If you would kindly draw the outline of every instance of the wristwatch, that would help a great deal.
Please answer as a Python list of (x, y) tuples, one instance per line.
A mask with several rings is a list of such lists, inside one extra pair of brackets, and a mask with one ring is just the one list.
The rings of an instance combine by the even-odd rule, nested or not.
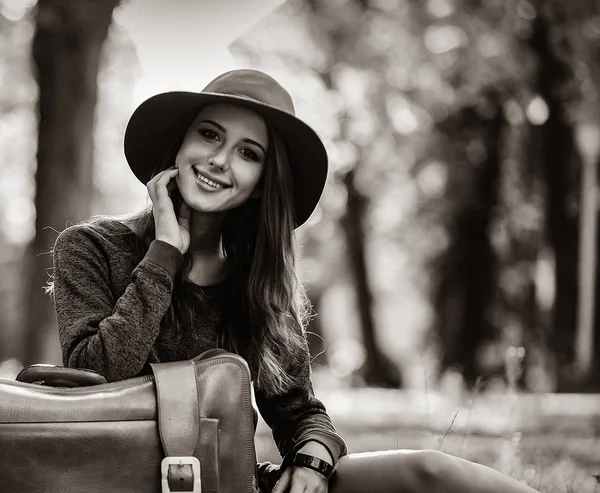
[(329, 481), (335, 474), (335, 467), (331, 465), (327, 462), (317, 457), (299, 452), (294, 455), (288, 456), (289, 460), (284, 461), (284, 466), (292, 466), (309, 468), (323, 475)]

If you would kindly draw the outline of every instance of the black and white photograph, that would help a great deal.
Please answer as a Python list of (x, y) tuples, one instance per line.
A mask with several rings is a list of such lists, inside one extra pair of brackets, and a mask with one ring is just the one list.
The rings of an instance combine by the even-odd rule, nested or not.
[(0, 0), (0, 493), (600, 493), (600, 185), (600, 0)]

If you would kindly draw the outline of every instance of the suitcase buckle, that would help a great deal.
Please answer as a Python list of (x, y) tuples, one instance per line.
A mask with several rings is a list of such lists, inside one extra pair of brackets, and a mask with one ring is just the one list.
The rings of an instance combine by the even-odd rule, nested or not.
[[(191, 493), (201, 493), (201, 473), (200, 462), (197, 457), (189, 456), (166, 456), (161, 463), (161, 479), (162, 493), (171, 493), (175, 491), (185, 491)], [(193, 486), (191, 490), (187, 489), (186, 490), (176, 489), (172, 490), (169, 484), (169, 474), (170, 466), (185, 466), (188, 465), (192, 467), (193, 479)]]

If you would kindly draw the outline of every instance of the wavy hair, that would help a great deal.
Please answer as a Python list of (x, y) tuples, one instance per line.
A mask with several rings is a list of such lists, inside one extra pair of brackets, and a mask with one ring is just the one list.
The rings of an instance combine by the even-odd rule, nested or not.
[[(219, 346), (241, 355), (246, 359), (253, 374), (256, 386), (269, 395), (283, 394), (297, 383), (289, 371), (308, 350), (304, 332), (311, 313), (310, 303), (296, 274), (295, 227), (295, 215), (292, 177), (284, 141), (275, 129), (268, 126), (269, 142), (265, 168), (260, 183), (263, 191), (260, 199), (249, 198), (245, 203), (229, 212), (223, 222), (221, 236), (227, 271), (222, 300)], [(117, 218), (130, 226), (135, 233), (137, 255), (142, 258), (156, 234), (152, 206), (144, 210)], [(184, 265), (175, 277), (172, 302), (165, 316), (166, 322), (181, 328), (190, 308), (175, 294), (183, 285), (192, 265), (192, 251), (184, 254)], [(154, 171), (154, 175), (174, 164), (175, 157), (194, 114), (186, 119), (178, 136), (166, 150)], [(184, 199), (176, 187), (171, 193), (174, 209), (178, 212)], [(87, 222), (94, 223), (108, 216), (95, 216)]]

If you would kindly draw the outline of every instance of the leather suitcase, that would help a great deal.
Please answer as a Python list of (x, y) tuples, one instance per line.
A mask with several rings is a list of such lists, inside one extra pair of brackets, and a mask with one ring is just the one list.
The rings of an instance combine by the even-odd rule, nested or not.
[[(5, 493), (164, 493), (177, 491), (227, 493), (253, 493), (256, 456), (254, 445), (254, 422), (248, 365), (240, 356), (214, 349), (190, 361), (152, 364), (153, 374), (117, 382), (71, 388), (46, 386), (0, 378), (0, 492)], [(38, 376), (29, 380), (44, 380), (44, 375), (53, 374), (52, 368), (28, 367)], [(66, 373), (73, 372), (89, 375), (85, 370), (64, 369)], [(68, 386), (71, 380), (68, 376), (63, 383)]]

